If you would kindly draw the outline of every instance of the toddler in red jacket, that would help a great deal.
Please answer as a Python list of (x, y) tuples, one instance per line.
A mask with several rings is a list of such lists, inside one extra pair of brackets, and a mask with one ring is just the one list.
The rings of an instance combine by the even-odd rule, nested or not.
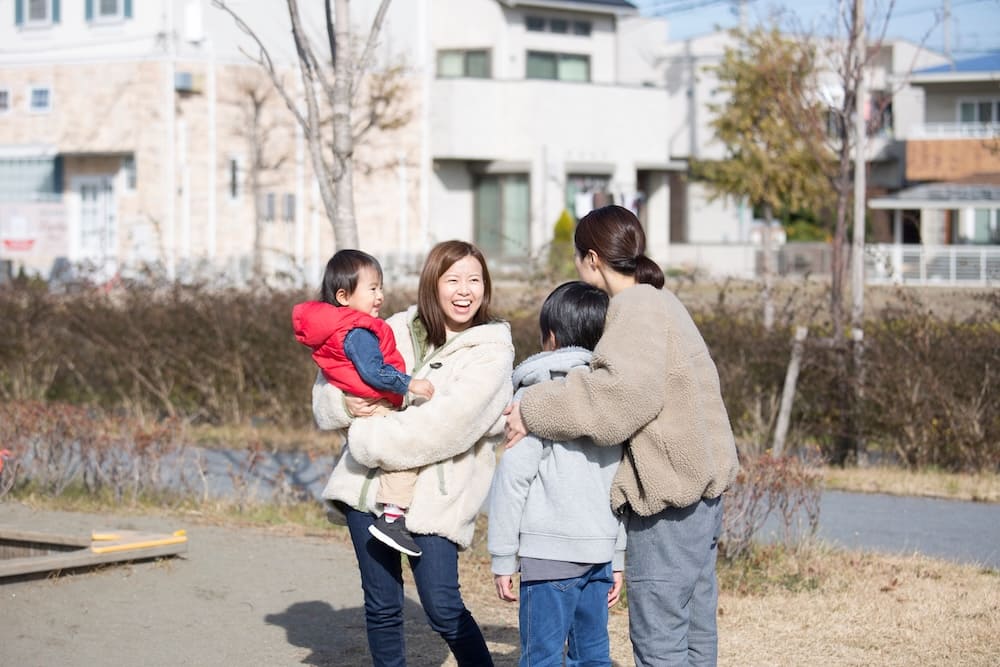
[[(405, 362), (398, 351), (392, 329), (377, 315), (383, 300), (381, 266), (375, 258), (359, 250), (338, 250), (327, 264), (321, 289), (321, 300), (297, 304), (292, 310), (292, 321), (296, 339), (313, 350), (312, 356), (328, 381), (345, 392), (364, 398), (382, 398), (398, 409), (408, 394), (430, 400), (434, 392), (432, 382), (405, 374)], [(383, 504), (383, 513), (369, 529), (374, 537), (393, 548), (410, 556), (421, 556), (421, 550), (406, 528), (405, 513), (412, 499), (417, 470), (382, 471), (377, 501)]]

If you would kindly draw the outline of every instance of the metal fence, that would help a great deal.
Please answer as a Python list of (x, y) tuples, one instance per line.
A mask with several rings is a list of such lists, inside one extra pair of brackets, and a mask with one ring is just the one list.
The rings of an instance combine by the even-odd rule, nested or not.
[[(1000, 287), (1000, 246), (949, 245), (945, 246), (870, 244), (865, 247), (865, 275), (867, 284), (929, 285), (981, 287)], [(729, 276), (752, 280), (762, 275), (764, 264), (764, 250), (757, 244), (672, 244), (665, 260), (658, 258), (670, 270), (694, 271), (710, 277)], [(789, 243), (773, 248), (770, 265), (775, 273), (782, 276), (828, 276), (831, 272), (832, 247), (827, 243)], [(850, 247), (845, 247), (845, 257), (850, 262)]]
[(1000, 246), (973, 246), (961, 245), (939, 246), (874, 244), (866, 246), (865, 259), (866, 283), (873, 284), (937, 285), (952, 286), (1000, 286)]

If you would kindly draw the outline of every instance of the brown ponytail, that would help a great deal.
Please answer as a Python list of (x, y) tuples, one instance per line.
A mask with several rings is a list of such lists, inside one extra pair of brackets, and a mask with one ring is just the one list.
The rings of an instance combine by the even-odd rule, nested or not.
[(651, 285), (658, 289), (662, 288), (665, 282), (664, 274), (658, 265), (651, 259), (645, 255), (645, 235), (640, 222), (630, 210), (615, 205), (595, 209), (583, 217), (578, 223), (574, 237), (577, 254), (582, 257), (592, 250), (612, 269), (622, 274), (634, 276), (638, 283)]
[(658, 289), (663, 288), (665, 281), (665, 277), (661, 268), (651, 259), (644, 255), (637, 258), (636, 264), (635, 277), (637, 282), (641, 284), (649, 284)]

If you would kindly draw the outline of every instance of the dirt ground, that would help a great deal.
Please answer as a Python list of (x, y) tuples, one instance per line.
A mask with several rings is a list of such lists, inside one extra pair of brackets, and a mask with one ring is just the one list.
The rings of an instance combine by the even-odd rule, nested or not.
[[(331, 529), (329, 536), (319, 537), (253, 528), (207, 526), (167, 517), (118, 517), (36, 510), (14, 502), (0, 503), (0, 526), (89, 537), (92, 530), (133, 529), (169, 532), (184, 528), (189, 538), (187, 554), (177, 558), (105, 566), (97, 570), (22, 580), (0, 580), (0, 665), (24, 667), (132, 665), (157, 666), (292, 665), (353, 666), (370, 664), (365, 637), (361, 590), (352, 549), (341, 529)], [(498, 665), (517, 665), (517, 607), (483, 596), (469, 596), (467, 601), (482, 628)], [(411, 582), (407, 587), (406, 621), (408, 664), (415, 667), (455, 665), (443, 641), (426, 625)], [(493, 587), (485, 572), (482, 582), (472, 582), (472, 588)], [(618, 652), (629, 656), (626, 638)]]

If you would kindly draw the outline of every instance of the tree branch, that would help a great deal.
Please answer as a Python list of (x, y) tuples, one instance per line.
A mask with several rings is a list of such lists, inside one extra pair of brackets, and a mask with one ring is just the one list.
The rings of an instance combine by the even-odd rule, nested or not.
[(372, 23), (364, 49), (357, 63), (350, 89), (351, 100), (355, 100), (362, 79), (371, 59), (381, 28), (391, 0), (381, 0), (380, 4)]

